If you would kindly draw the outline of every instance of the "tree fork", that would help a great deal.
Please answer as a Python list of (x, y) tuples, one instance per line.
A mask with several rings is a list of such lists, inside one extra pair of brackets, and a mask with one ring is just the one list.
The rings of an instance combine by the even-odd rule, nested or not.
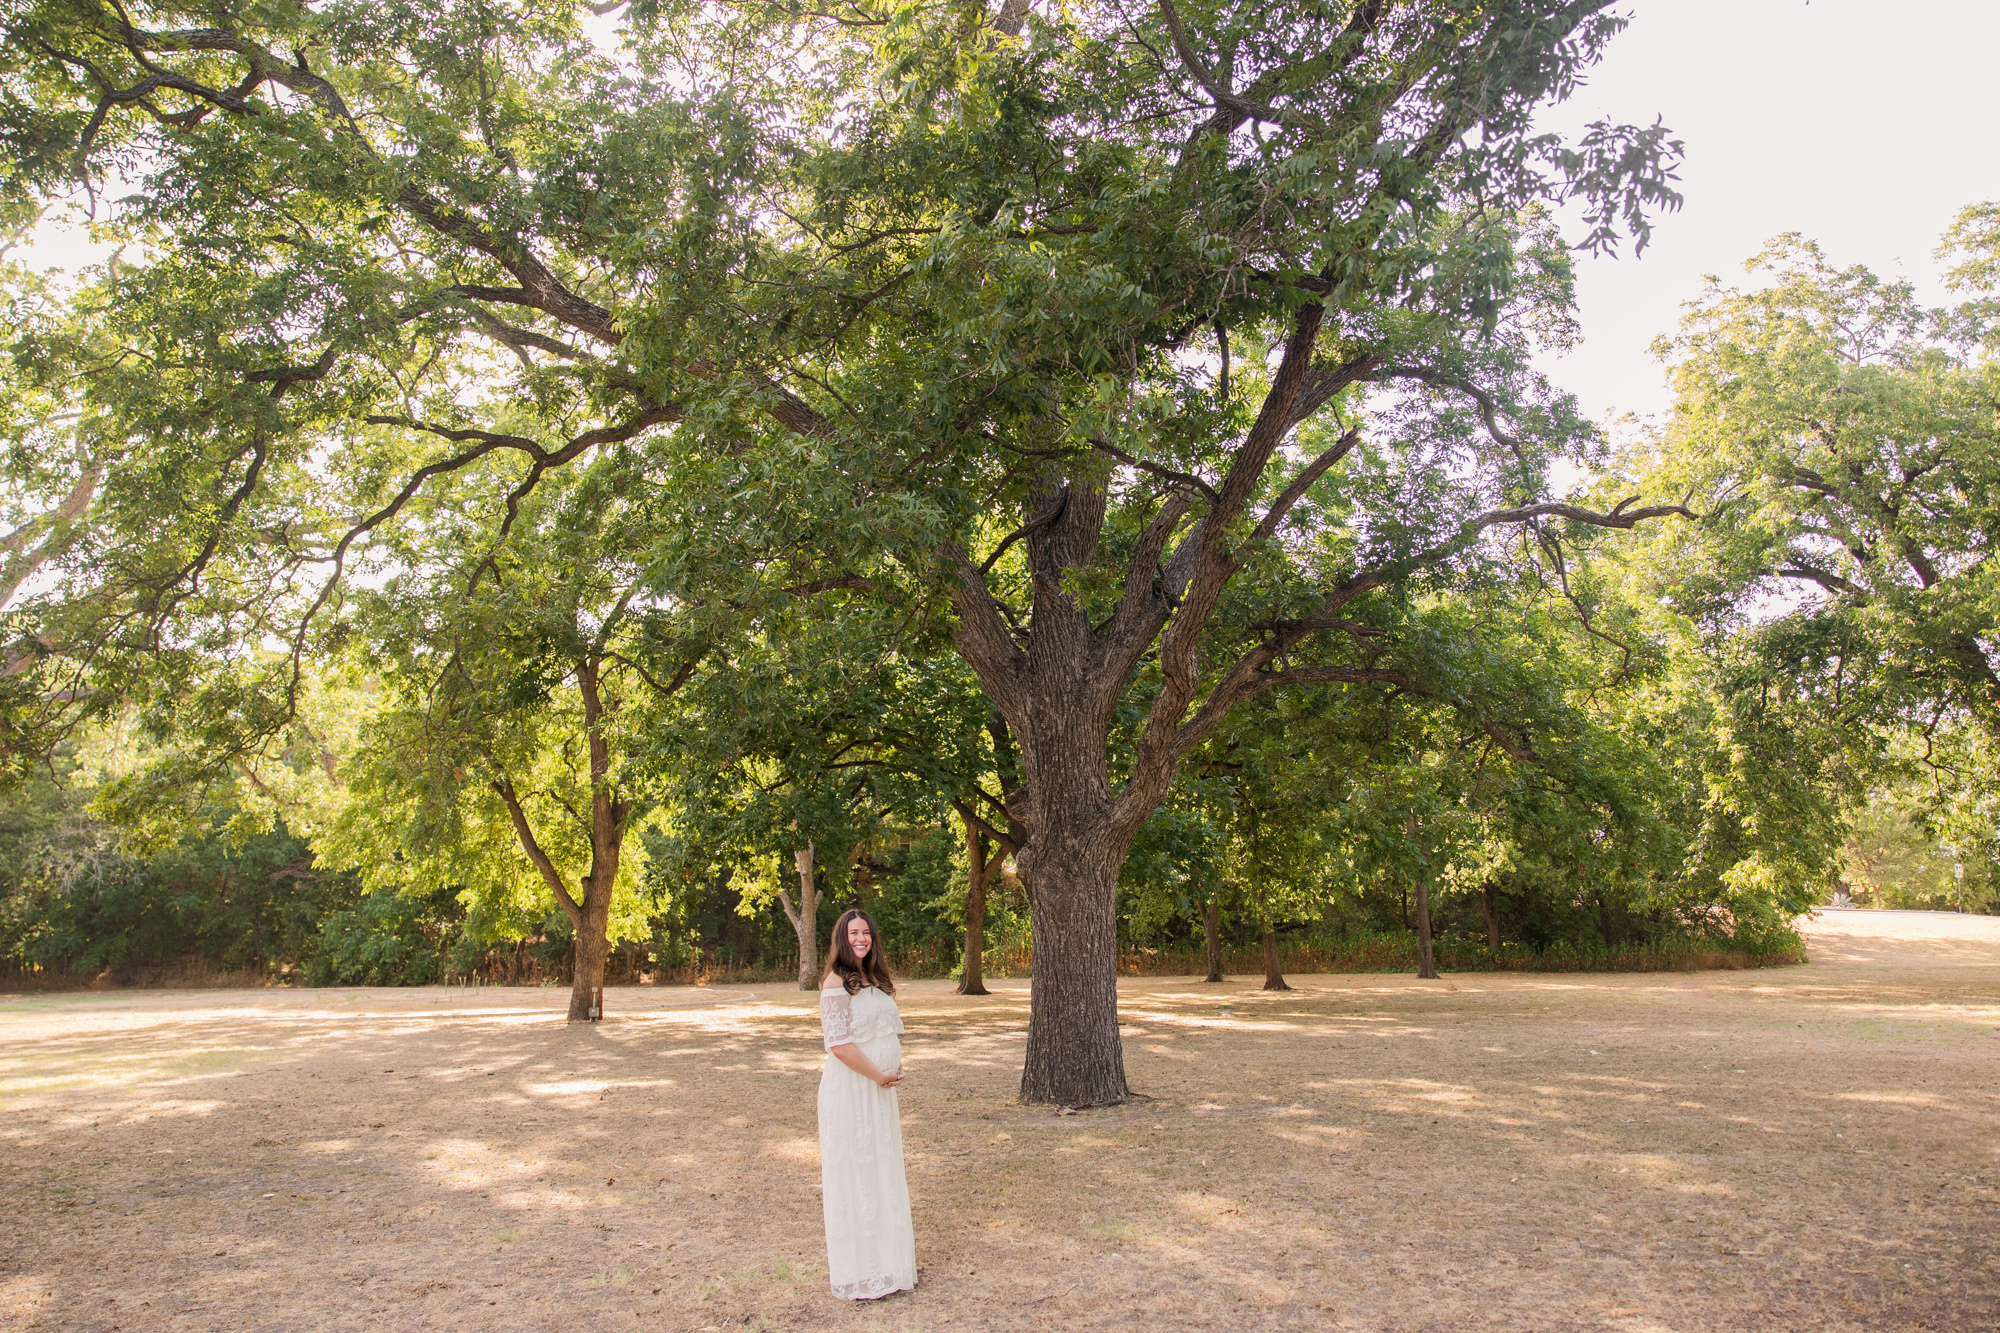
[(816, 991), (819, 986), (819, 969), (817, 951), (817, 913), (820, 897), (815, 885), (813, 844), (809, 841), (795, 852), (795, 863), (800, 882), (797, 905), (781, 886), (777, 896), (781, 906), (794, 928), (799, 950), (798, 985), (802, 991)]

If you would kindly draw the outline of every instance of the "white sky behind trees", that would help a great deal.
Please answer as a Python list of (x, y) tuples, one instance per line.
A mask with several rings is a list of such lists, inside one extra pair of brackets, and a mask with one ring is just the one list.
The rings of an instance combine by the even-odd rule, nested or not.
[(1992, 65), (2000, 50), (1999, 0), (1636, 0), (1622, 8), (1633, 20), (1574, 99), (1544, 116), (1548, 129), (1575, 132), (1593, 120), (1648, 124), (1659, 116), (1687, 148), (1680, 175), (1683, 209), (1660, 218), (1644, 256), (1578, 257), (1582, 343), (1567, 356), (1546, 358), (1545, 368), (1596, 419), (1615, 413), (1659, 414), (1669, 404), (1662, 365), (1646, 350), (1653, 339), (1676, 329), (1682, 303), (1698, 295), (1707, 273), (1740, 284), (1744, 262), (1774, 236), (1791, 230), (1820, 243), (1834, 265), (1864, 264), (1882, 276), (1909, 278), (1928, 303), (1947, 300), (1932, 251), (1959, 208), (2000, 196), (2000, 89)]

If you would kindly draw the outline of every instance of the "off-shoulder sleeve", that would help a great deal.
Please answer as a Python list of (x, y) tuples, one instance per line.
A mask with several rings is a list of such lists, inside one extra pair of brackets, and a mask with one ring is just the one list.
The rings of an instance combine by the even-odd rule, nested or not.
[(852, 1043), (852, 998), (843, 987), (831, 987), (820, 991), (820, 1014), (824, 1047), (830, 1052), (835, 1046)]

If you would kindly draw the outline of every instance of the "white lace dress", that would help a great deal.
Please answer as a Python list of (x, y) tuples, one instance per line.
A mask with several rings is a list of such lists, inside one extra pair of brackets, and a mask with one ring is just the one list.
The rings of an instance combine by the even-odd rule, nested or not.
[[(818, 1093), (818, 1120), (822, 1165), (822, 1196), (832, 1293), (842, 1299), (871, 1299), (916, 1286), (915, 1245), (904, 1165), (897, 1091), (883, 1088), (828, 1054)], [(899, 1034), (905, 1031), (894, 999), (875, 987), (864, 987), (851, 997), (837, 982), (819, 993), (823, 1038), (826, 1049), (852, 1042), (881, 1071), (897, 1070), (902, 1064)]]

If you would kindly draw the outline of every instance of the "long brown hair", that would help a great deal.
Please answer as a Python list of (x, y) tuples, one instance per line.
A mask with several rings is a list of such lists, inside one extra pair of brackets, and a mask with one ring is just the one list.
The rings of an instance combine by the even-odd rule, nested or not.
[[(864, 986), (872, 985), (887, 994), (894, 994), (894, 985), (883, 957), (882, 940), (871, 917), (858, 907), (843, 912), (834, 925), (825, 969), (821, 981), (823, 987), (828, 977), (838, 975), (845, 990), (851, 995)], [(848, 940), (848, 924), (857, 918), (867, 924), (873, 941), (865, 958), (856, 958)]]

